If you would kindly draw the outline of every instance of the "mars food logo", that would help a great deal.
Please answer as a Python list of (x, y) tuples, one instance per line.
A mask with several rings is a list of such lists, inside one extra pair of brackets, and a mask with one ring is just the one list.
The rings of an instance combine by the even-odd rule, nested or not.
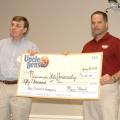
[(26, 61), (26, 67), (27, 69), (34, 68), (47, 67), (48, 63), (49, 65), (49, 60), (47, 56), (43, 56), (40, 58), (37, 56), (33, 56), (25, 55), (24, 60), (25, 63)]

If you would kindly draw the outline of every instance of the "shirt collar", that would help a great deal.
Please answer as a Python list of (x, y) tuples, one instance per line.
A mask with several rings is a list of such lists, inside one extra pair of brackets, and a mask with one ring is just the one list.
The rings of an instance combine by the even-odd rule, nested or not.
[(100, 42), (105, 41), (111, 36), (108, 31), (99, 41), (96, 41), (94, 37), (93, 41), (96, 42)]
[(14, 44), (16, 44), (16, 45), (21, 43), (27, 40), (26, 37), (22, 37), (19, 41), (15, 42), (17, 41), (13, 40), (12, 36), (11, 38), (11, 42)]

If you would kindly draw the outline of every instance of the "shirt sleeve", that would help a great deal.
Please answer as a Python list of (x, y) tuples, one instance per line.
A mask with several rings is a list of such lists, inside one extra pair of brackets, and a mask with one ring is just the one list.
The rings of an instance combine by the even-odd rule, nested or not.
[(82, 53), (86, 53), (86, 49), (87, 43), (83, 48), (81, 52)]
[(35, 44), (33, 44), (31, 50), (33, 50), (37, 52), (39, 52), (39, 47)]

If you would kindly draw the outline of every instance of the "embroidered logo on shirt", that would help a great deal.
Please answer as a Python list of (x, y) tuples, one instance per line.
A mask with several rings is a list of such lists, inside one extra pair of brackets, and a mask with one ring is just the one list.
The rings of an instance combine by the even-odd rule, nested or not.
[(108, 45), (102, 45), (103, 50), (104, 49), (106, 49), (110, 46)]

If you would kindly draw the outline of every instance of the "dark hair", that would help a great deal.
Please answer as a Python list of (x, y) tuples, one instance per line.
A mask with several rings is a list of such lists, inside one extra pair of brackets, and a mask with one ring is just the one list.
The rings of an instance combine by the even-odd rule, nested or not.
[(104, 20), (107, 22), (108, 22), (108, 17), (106, 13), (101, 11), (94, 11), (96, 12), (92, 13), (91, 18), (92, 20), (92, 17), (96, 14), (102, 15)]
[(26, 35), (28, 33), (29, 29), (29, 23), (27, 19), (25, 17), (21, 16), (14, 16), (12, 19), (12, 21), (17, 21), (18, 22), (23, 21), (24, 23), (24, 28), (27, 28), (27, 31), (23, 34)]

